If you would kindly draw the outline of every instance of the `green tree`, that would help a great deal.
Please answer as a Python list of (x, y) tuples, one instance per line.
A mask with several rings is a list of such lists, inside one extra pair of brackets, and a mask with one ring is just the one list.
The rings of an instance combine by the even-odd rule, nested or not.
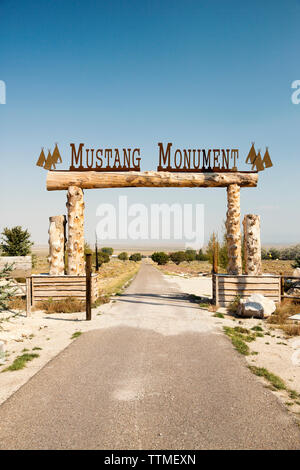
[(169, 260), (169, 256), (167, 253), (163, 252), (155, 252), (151, 255), (151, 259), (159, 265), (163, 265), (167, 264)]
[(186, 260), (186, 255), (184, 251), (178, 251), (176, 252), (170, 253), (170, 257), (171, 261), (178, 265), (182, 262)]
[(214, 244), (214, 240), (217, 247), (218, 253), (219, 251), (220, 245), (218, 239), (217, 233), (213, 232), (209, 239), (208, 244), (206, 250), (206, 255), (208, 260), (210, 264), (213, 264), (213, 260)]
[(118, 255), (118, 259), (122, 260), (123, 261), (129, 260), (128, 259), (128, 253), (126, 252), (122, 252)]
[(224, 269), (227, 269), (228, 263), (228, 255), (227, 244), (226, 227), (224, 227), (222, 242), (222, 243), (219, 244), (218, 257), (218, 265)]
[(24, 229), (20, 226), (16, 226), (8, 229), (6, 226), (1, 234), (1, 248), (3, 255), (10, 256), (25, 256), (31, 253), (31, 247), (33, 244), (30, 239), (31, 236), (27, 229)]
[(101, 252), (108, 254), (110, 256), (112, 255), (114, 250), (113, 249), (112, 247), (103, 247), (102, 249), (101, 247)]
[(136, 262), (141, 261), (142, 257), (140, 253), (133, 253), (129, 258), (130, 261), (134, 261)]
[[(0, 285), (0, 310), (3, 310), (8, 308), (8, 303), (9, 301), (12, 297), (14, 293), (14, 290), (11, 284), (11, 282), (7, 281), (9, 282), (1, 282)], [(13, 269), (13, 264), (9, 265), (7, 263), (1, 271), (0, 269), (0, 280), (4, 280), (8, 278), (9, 278), (10, 274)]]

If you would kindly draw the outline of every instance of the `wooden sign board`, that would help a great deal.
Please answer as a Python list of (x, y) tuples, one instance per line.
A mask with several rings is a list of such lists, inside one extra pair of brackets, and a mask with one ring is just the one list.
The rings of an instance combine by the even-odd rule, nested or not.
[[(160, 141), (158, 144), (159, 155), (159, 163), (157, 169), (158, 172), (195, 173), (229, 173), (238, 172), (239, 148), (186, 148), (182, 149), (178, 148), (174, 149), (171, 142), (164, 144)], [(76, 144), (70, 142), (71, 154), (71, 164), (68, 171), (75, 172), (140, 172), (141, 152), (140, 148), (86, 148), (84, 143)], [(245, 162), (252, 166), (251, 171), (261, 171), (273, 165), (267, 148), (263, 158), (260, 152), (256, 153), (253, 143)], [(52, 171), (66, 171), (64, 170), (56, 170), (56, 165), (63, 162), (56, 143), (53, 154), (49, 149), (47, 158), (42, 148), (36, 165)]]

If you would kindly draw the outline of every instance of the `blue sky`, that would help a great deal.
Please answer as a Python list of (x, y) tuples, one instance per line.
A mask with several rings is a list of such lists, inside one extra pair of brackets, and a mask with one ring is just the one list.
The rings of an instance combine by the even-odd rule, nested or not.
[[(105, 1), (0, 1), (1, 28), (0, 33), (0, 79), (7, 83), (7, 103), (0, 106), (1, 203), (0, 230), (5, 226), (22, 225), (29, 229), (35, 242), (39, 244), (47, 244), (48, 216), (65, 213), (66, 192), (46, 192), (46, 172), (34, 165), (42, 146), (52, 148), (57, 141), (67, 168), (70, 156), (69, 142), (84, 142), (91, 147), (140, 147), (142, 151), (142, 170), (156, 169), (158, 158), (157, 142), (171, 142), (178, 148), (239, 148), (241, 154), (240, 169), (247, 169), (243, 163), (253, 140), (263, 152), (267, 144), (275, 167), (260, 173), (258, 189), (241, 189), (241, 213), (257, 213), (261, 215), (263, 243), (300, 243), (299, 192), (299, 142), (300, 106), (291, 103), (291, 83), (299, 77), (300, 1), (203, 1), (199, 0)], [(87, 240), (93, 241), (96, 222), (96, 208), (100, 203), (116, 202), (118, 194), (128, 195), (130, 202), (195, 202), (205, 204), (205, 237), (215, 230), (220, 232), (226, 211), (226, 189), (130, 189), (126, 190), (85, 190), (86, 216), (85, 228)]]

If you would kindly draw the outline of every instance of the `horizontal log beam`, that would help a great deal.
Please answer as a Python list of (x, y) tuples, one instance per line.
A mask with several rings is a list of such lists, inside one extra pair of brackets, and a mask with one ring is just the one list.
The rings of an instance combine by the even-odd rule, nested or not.
[(47, 175), (47, 191), (62, 190), (66, 190), (71, 186), (76, 186), (83, 189), (102, 188), (142, 187), (226, 187), (232, 184), (236, 184), (242, 187), (257, 187), (258, 175), (256, 172), (216, 172), (192, 173), (158, 172), (154, 171), (142, 172), (106, 172), (86, 171), (82, 172), (76, 171), (49, 171)]

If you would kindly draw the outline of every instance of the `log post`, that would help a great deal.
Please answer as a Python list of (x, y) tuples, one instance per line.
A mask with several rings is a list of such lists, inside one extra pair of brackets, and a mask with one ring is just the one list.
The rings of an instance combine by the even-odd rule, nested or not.
[(243, 220), (244, 236), (245, 269), (245, 274), (252, 275), (262, 275), (261, 252), (260, 227), (260, 215), (246, 214)]
[(64, 275), (64, 257), (65, 235), (65, 230), (66, 218), (63, 214), (59, 216), (55, 216), (49, 217), (49, 265), (50, 263), (49, 274), (52, 275)]
[(68, 220), (68, 240), (67, 244), (68, 264), (67, 275), (85, 275), (84, 246), (84, 207), (83, 192), (81, 188), (74, 186), (70, 186), (68, 189), (67, 198)]
[(227, 270), (229, 274), (237, 275), (242, 274), (241, 244), (240, 214), (240, 186), (237, 184), (230, 184), (227, 188), (227, 208), (226, 231), (227, 244), (228, 256), (228, 265)]
[(31, 315), (31, 306), (32, 302), (31, 293), (31, 277), (27, 277), (26, 280), (26, 315), (27, 317)]

